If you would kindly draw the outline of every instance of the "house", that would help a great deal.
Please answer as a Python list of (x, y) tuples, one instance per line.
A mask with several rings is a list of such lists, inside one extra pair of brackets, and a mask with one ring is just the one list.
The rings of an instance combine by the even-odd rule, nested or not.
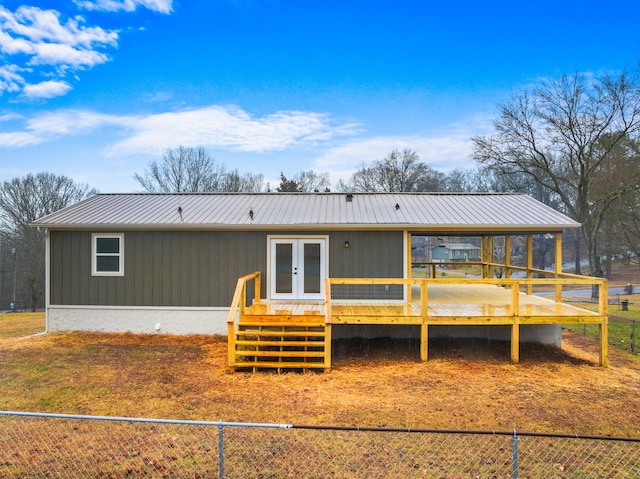
[(431, 260), (438, 262), (456, 262), (481, 261), (481, 248), (472, 244), (466, 243), (451, 243), (449, 244), (441, 244), (431, 248)]
[[(580, 224), (524, 194), (362, 193), (255, 193), (187, 194), (99, 194), (35, 221), (34, 226), (46, 231), (46, 302), (48, 331), (79, 330), (114, 332), (193, 334), (230, 334), (230, 365), (244, 364), (237, 351), (268, 346), (268, 351), (253, 355), (254, 360), (274, 349), (281, 351), (279, 361), (291, 354), (282, 351), (300, 347), (322, 328), (324, 369), (329, 367), (331, 338), (374, 335), (417, 335), (422, 338), (422, 358), (427, 359), (428, 334), (493, 334), (512, 341), (512, 361), (517, 362), (517, 342), (526, 340), (559, 343), (560, 324), (575, 321), (605, 324), (604, 304), (597, 315), (529, 305), (533, 284), (555, 284), (556, 303), (561, 302), (561, 285), (570, 281), (557, 269), (551, 279), (533, 279), (531, 260), (532, 235), (550, 234), (556, 237), (556, 256), (561, 255), (562, 231)], [(482, 277), (476, 285), (472, 280), (411, 278), (411, 236), (418, 235), (478, 237), (481, 242)], [(506, 258), (506, 275), (498, 284), (492, 277), (492, 237), (501, 236), (508, 245), (511, 235), (526, 235), (530, 253), (525, 279), (510, 280), (510, 271), (518, 269)], [(506, 303), (487, 307), (485, 293), (471, 300), (471, 288), (484, 286), (507, 296)], [(280, 338), (294, 337), (296, 345), (281, 347), (272, 337), (273, 323), (283, 327)], [(606, 280), (571, 276), (576, 285)], [(446, 288), (456, 288), (455, 299), (447, 299)], [(238, 332), (253, 325), (252, 335)]]

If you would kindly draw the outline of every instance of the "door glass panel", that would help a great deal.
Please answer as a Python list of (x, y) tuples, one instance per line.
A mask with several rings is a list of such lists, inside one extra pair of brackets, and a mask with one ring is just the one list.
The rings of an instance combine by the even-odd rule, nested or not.
[(275, 282), (276, 290), (275, 288), (276, 293), (293, 293), (293, 278), (292, 274), (293, 260), (293, 244), (280, 243), (275, 245), (276, 252), (275, 256), (276, 266), (275, 264), (276, 274)]
[(304, 293), (321, 293), (321, 260), (320, 256), (321, 250), (319, 243), (304, 243)]

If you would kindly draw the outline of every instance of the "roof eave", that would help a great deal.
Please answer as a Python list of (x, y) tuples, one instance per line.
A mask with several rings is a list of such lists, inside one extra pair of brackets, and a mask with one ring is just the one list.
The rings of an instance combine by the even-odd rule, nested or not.
[(536, 233), (559, 232), (568, 229), (581, 227), (579, 223), (567, 224), (527, 225), (520, 224), (506, 225), (494, 225), (480, 224), (476, 225), (460, 224), (437, 225), (421, 224), (321, 224), (317, 223), (309, 224), (282, 224), (278, 225), (260, 224), (239, 224), (235, 225), (223, 224), (182, 224), (178, 223), (164, 224), (70, 224), (42, 223), (35, 222), (29, 225), (38, 228), (44, 228), (57, 231), (70, 231), (74, 230), (93, 231), (228, 231), (264, 231), (287, 230), (306, 231), (329, 230), (388, 230), (427, 231), (437, 233), (482, 233), (486, 232), (503, 233)]

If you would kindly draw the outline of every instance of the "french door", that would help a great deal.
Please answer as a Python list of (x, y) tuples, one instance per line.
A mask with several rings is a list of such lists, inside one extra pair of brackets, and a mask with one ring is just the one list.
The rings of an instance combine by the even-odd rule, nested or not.
[(322, 299), (324, 295), (324, 280), (326, 276), (326, 238), (271, 238), (270, 243), (270, 298), (275, 299), (302, 300), (309, 299)]

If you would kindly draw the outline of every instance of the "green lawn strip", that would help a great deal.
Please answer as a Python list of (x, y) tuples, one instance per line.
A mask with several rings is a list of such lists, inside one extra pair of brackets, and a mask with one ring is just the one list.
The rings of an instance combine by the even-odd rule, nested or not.
[(42, 311), (35, 313), (12, 313), (0, 314), (0, 339), (17, 338), (40, 333), (45, 331), (45, 315)]
[[(630, 301), (628, 310), (622, 310), (620, 305), (609, 305), (609, 325), (608, 329), (609, 337), (609, 343), (627, 351), (635, 352), (636, 354), (640, 353), (640, 301), (634, 304)], [(566, 329), (574, 331), (595, 339), (600, 338), (599, 326), (595, 325), (577, 325), (574, 324), (562, 326)], [(588, 303), (571, 303), (577, 306), (587, 309), (595, 310), (594, 304)]]

